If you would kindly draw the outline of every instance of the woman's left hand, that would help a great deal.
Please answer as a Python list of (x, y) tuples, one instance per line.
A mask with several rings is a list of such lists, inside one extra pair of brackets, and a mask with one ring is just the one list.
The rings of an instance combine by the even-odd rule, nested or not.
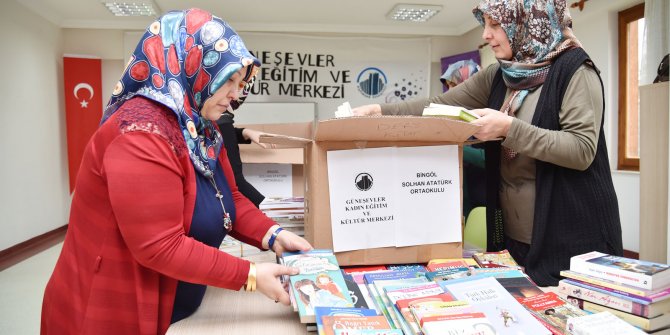
[(310, 243), (303, 238), (291, 232), (286, 230), (282, 230), (277, 236), (273, 245), (274, 252), (280, 257), (285, 251), (308, 251), (313, 249)]
[(473, 111), (482, 117), (471, 122), (472, 124), (476, 124), (481, 126), (479, 130), (473, 135), (478, 139), (485, 141), (491, 140), (507, 136), (507, 135), (512, 123), (513, 117), (492, 109), (487, 108), (474, 110)]

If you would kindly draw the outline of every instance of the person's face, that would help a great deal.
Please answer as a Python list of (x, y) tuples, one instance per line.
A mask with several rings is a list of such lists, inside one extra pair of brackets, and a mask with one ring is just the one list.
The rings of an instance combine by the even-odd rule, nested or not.
[(496, 58), (502, 60), (511, 60), (513, 55), (509, 40), (507, 34), (499, 23), (492, 19), (488, 15), (484, 15), (485, 22), (482, 37), (489, 45), (492, 49)]
[(246, 68), (242, 68), (241, 70), (235, 73), (211, 96), (205, 101), (201, 110), (201, 116), (206, 119), (212, 121), (216, 121), (221, 115), (224, 112), (229, 108), (231, 101), (239, 99), (239, 93), (245, 84), (242, 80), (244, 71), (246, 71)]

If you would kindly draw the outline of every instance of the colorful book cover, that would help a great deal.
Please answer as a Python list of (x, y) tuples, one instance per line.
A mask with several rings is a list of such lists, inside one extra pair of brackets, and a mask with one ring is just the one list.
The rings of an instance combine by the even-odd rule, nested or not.
[(646, 301), (650, 303), (670, 298), (670, 287), (665, 287), (655, 290), (648, 290), (635, 287), (617, 282), (596, 277), (572, 271), (564, 270), (560, 272), (561, 276), (589, 285), (595, 286), (602, 289)]
[(399, 306), (397, 304), (398, 300), (409, 299), (417, 299), (428, 296), (434, 296), (440, 294), (444, 294), (444, 290), (435, 282), (430, 282), (414, 285), (408, 287), (404, 285), (397, 285), (385, 286), (384, 289), (386, 295), (390, 302), (395, 313), (399, 320), (400, 328), (404, 330), (407, 333), (414, 334), (417, 328), (413, 327), (413, 318), (406, 318)]
[(433, 302), (446, 302), (455, 300), (450, 294), (446, 293), (439, 293), (441, 294), (405, 299), (397, 300), (395, 303), (395, 307), (396, 307), (400, 315), (410, 327), (413, 334), (420, 334), (420, 328), (418, 322), (414, 317), (409, 305), (432, 301)]
[(465, 259), (454, 259), (449, 261), (441, 262), (436, 262), (428, 263), (426, 267), (427, 270), (432, 272), (437, 271), (450, 269), (457, 268), (468, 267), (472, 267), (472, 262), (469, 262)]
[(565, 301), (556, 294), (552, 292), (549, 292), (522, 299), (521, 304), (528, 310), (535, 314), (537, 318), (546, 322), (562, 333), (567, 333), (566, 324), (568, 317), (578, 317), (588, 314), (588, 313)]
[(428, 335), (463, 334), (470, 334), (493, 335), (497, 334), (496, 329), (484, 313), (476, 312), (471, 313), (433, 316), (422, 318), (421, 327), (423, 334)]
[(448, 280), (458, 278), (465, 277), (470, 275), (470, 267), (455, 267), (457, 268), (452, 268), (435, 271), (430, 271), (425, 274), (426, 278), (432, 281), (436, 281)]
[(625, 312), (648, 318), (656, 316), (665, 313), (670, 312), (670, 299), (666, 299), (658, 302), (649, 304), (647, 302), (614, 293), (567, 279), (562, 279), (557, 288), (560, 295), (564, 297), (571, 296)]
[[(532, 315), (494, 278), (489, 277), (470, 281), (459, 282), (443, 286), (458, 300), (462, 300), (466, 301), (476, 309), (484, 313), (489, 319), (497, 331), (501, 335), (531, 334), (538, 335), (551, 335), (551, 332), (546, 328)], [(440, 282), (440, 284), (452, 282), (450, 281)]]
[(567, 321), (567, 328), (571, 335), (600, 335), (604, 334), (613, 335), (647, 335), (644, 331), (636, 328), (610, 313), (605, 312), (599, 313), (570, 318)]
[[(480, 269), (483, 270), (487, 270), (487, 271), (474, 273), (469, 276), (458, 278), (451, 279), (446, 281), (441, 281), (437, 282), (445, 291), (449, 291), (446, 287), (447, 285), (457, 283), (472, 281), (484, 278), (510, 278), (527, 277), (524, 273), (519, 270), (507, 268), (499, 268), (495, 269)], [(493, 271), (488, 271), (489, 270), (495, 270)]]
[(324, 307), (315, 307), (315, 315), (317, 330), (318, 335), (326, 335), (323, 327), (322, 316), (333, 316), (337, 315), (342, 316), (373, 316), (377, 315), (376, 311), (371, 309), (353, 308)]
[(526, 276), (520, 277), (512, 277), (496, 278), (497, 281), (517, 300), (534, 296), (544, 293), (530, 278)]
[(649, 290), (653, 290), (670, 285), (670, 266), (663, 264), (633, 259), (620, 256), (610, 255), (594, 251), (589, 253), (571, 257), (570, 264), (570, 270), (581, 273)]
[(520, 266), (518, 264), (509, 253), (507, 249), (495, 252), (490, 252), (474, 253), (473, 258), (479, 265), (479, 266), (484, 268), (491, 267), (512, 267), (516, 268)]
[(294, 276), (290, 276), (290, 286), (295, 298), (301, 322), (306, 323), (315, 323), (314, 307), (354, 307), (350, 295), (334, 254), (329, 250), (316, 249), (306, 252), (296, 252), (284, 253), (282, 260), (283, 264), (299, 268), (301, 273)]
[(423, 282), (427, 280), (422, 272), (416, 272), (411, 270), (409, 271), (397, 271), (375, 272), (364, 274), (364, 280), (367, 286), (370, 295), (376, 306), (376, 310), (388, 318), (389, 323), (393, 323), (393, 318), (387, 309), (380, 293), (377, 289), (374, 284), (375, 281), (419, 278), (423, 278)]
[(389, 323), (395, 328), (399, 328), (405, 330), (409, 330), (409, 326), (403, 321), (394, 305), (390, 300), (386, 294), (385, 288), (391, 285), (394, 289), (405, 288), (426, 283), (429, 281), (424, 277), (417, 277), (413, 278), (407, 278), (384, 280), (376, 280), (372, 283), (378, 295), (384, 310), (388, 313), (384, 315), (390, 317)]
[(429, 260), (428, 264), (444, 263), (459, 262), (465, 263), (467, 267), (479, 267), (479, 266), (474, 259), (470, 258), (440, 258), (436, 259), (433, 259)]
[(396, 271), (400, 271), (409, 270), (419, 272), (427, 272), (426, 267), (420, 264), (391, 264), (386, 267), (390, 270)]
[(335, 330), (344, 330), (373, 329), (388, 330), (393, 329), (387, 321), (385, 317), (381, 316), (336, 316), (326, 316), (322, 317), (324, 333), (326, 335), (334, 335)]
[(358, 284), (354, 281), (353, 276), (349, 274), (343, 273), (343, 277), (348, 290), (350, 296), (354, 305), (354, 307), (359, 308), (369, 308), (364, 294), (368, 294), (368, 290), (365, 290), (365, 293), (362, 292)]

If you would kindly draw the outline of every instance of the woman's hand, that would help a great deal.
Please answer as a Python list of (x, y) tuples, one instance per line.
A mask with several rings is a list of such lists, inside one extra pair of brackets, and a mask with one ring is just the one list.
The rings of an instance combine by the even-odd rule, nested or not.
[(476, 124), (481, 126), (479, 130), (473, 135), (478, 139), (485, 141), (492, 140), (497, 138), (506, 137), (512, 123), (513, 117), (492, 109), (487, 108), (485, 109), (481, 109), (473, 110), (473, 112), (481, 116), (480, 118), (471, 122), (471, 123)]
[(276, 302), (280, 302), (285, 305), (290, 305), (290, 301), (288, 292), (280, 280), (281, 276), (290, 276), (299, 274), (299, 269), (294, 267), (289, 267), (282, 265), (270, 263), (256, 263), (256, 289), (263, 294)]
[(353, 116), (378, 116), (382, 114), (381, 110), (381, 106), (378, 104), (371, 104), (369, 105), (365, 105), (357, 107), (352, 109), (352, 112)]
[(274, 148), (277, 146), (274, 144), (260, 143), (260, 136), (263, 135), (272, 135), (267, 133), (247, 128), (244, 128), (242, 132), (243, 137), (248, 140), (249, 140), (263, 148)]
[(313, 249), (310, 243), (303, 238), (291, 232), (286, 230), (282, 230), (277, 236), (274, 242), (273, 246), (273, 250), (276, 254), (276, 255), (280, 256), (286, 251), (308, 251)]

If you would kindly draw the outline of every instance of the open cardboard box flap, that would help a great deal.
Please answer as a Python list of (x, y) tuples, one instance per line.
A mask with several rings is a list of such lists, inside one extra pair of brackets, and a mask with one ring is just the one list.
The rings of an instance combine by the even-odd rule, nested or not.
[[(317, 123), (314, 130), (312, 140), (317, 141), (378, 141), (427, 142), (455, 142), (459, 143), (466, 142), (477, 130), (480, 126), (460, 121), (437, 117), (397, 116), (376, 116), (374, 117), (354, 117), (324, 120)], [(284, 147), (303, 147), (312, 141), (307, 137), (276, 134), (274, 135), (262, 135), (260, 139), (261, 143), (272, 143)]]

